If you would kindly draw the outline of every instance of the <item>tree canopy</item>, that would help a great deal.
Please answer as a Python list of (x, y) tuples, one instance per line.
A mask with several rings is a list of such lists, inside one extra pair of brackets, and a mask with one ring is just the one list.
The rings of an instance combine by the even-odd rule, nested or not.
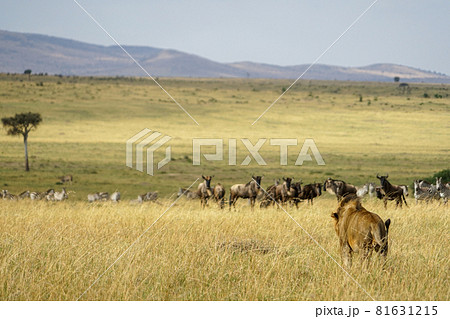
[(23, 113), (17, 114), (13, 117), (6, 117), (1, 119), (3, 125), (7, 130), (7, 135), (23, 135), (25, 138), (31, 130), (36, 129), (39, 124), (41, 123), (42, 119), (41, 115), (38, 113), (33, 113), (29, 112), (27, 113)]

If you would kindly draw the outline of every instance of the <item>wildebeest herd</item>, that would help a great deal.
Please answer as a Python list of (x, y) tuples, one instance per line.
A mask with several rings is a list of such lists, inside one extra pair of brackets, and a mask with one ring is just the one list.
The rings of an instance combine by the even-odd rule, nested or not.
[[(388, 201), (395, 201), (396, 207), (401, 206), (403, 202), (407, 207), (408, 185), (393, 185), (388, 181), (389, 175), (380, 176), (376, 176), (380, 181), (380, 187), (371, 182), (358, 187), (341, 180), (329, 178), (323, 183), (314, 183), (303, 185), (302, 181), (295, 182), (293, 178), (283, 176), (281, 184), (279, 179), (265, 189), (261, 187), (263, 176), (252, 176), (251, 180), (244, 184), (235, 184), (230, 187), (228, 204), (230, 210), (235, 207), (236, 202), (239, 198), (248, 199), (252, 211), (258, 199), (262, 209), (271, 205), (278, 208), (289, 205), (298, 207), (299, 202), (305, 201), (312, 205), (314, 198), (321, 196), (322, 190), (335, 195), (338, 202), (337, 210), (330, 214), (335, 224), (335, 230), (339, 239), (341, 255), (344, 266), (351, 267), (353, 252), (361, 252), (363, 259), (367, 260), (374, 249), (385, 261), (388, 250), (388, 230), (391, 222), (388, 218), (385, 222), (376, 214), (368, 211), (361, 205), (361, 198), (367, 195), (383, 200), (385, 209)], [(211, 183), (214, 176), (202, 176), (203, 181), (198, 185), (197, 190), (192, 190), (180, 188), (177, 194), (178, 197), (183, 196), (190, 200), (199, 199), (202, 209), (206, 207), (211, 199), (215, 201), (221, 209), (225, 207), (225, 188), (219, 183), (212, 185)], [(436, 184), (431, 184), (423, 180), (414, 180), (414, 195), (416, 202), (423, 200), (428, 203), (432, 200), (442, 200), (446, 205), (450, 194), (450, 183), (443, 184), (442, 178), (436, 178)], [(11, 194), (6, 190), (1, 190), (0, 197), (6, 200), (19, 200), (27, 198), (34, 200), (61, 201), (68, 199), (69, 193), (63, 187), (61, 193), (51, 189), (44, 192), (35, 192), (25, 191), (18, 195)], [(104, 191), (87, 195), (88, 202), (105, 201), (119, 202), (121, 196), (120, 192), (116, 191), (110, 194)], [(158, 192), (146, 192), (130, 202), (139, 203), (156, 201), (158, 197)], [(70, 178), (61, 178), (61, 182), (72, 182), (73, 178), (69, 174)]]
[[(314, 198), (322, 196), (322, 190), (336, 196), (338, 202), (348, 195), (354, 195), (359, 198), (366, 196), (376, 197), (384, 202), (385, 209), (388, 201), (395, 201), (397, 207), (401, 208), (403, 203), (407, 206), (406, 198), (409, 194), (408, 185), (393, 185), (388, 181), (389, 175), (380, 176), (378, 173), (376, 177), (380, 180), (380, 186), (376, 186), (375, 183), (367, 183), (361, 186), (356, 186), (341, 180), (329, 178), (323, 183), (314, 183), (303, 185), (302, 180), (295, 182), (293, 178), (283, 177), (281, 183), (279, 179), (265, 189), (261, 187), (263, 176), (253, 176), (249, 182), (244, 184), (235, 184), (230, 187), (228, 204), (230, 209), (234, 207), (239, 198), (248, 199), (250, 206), (254, 208), (256, 201), (260, 201), (260, 207), (294, 205), (298, 208), (299, 202), (306, 201), (312, 205)], [(202, 176), (203, 181), (198, 185), (197, 190), (190, 190), (180, 187), (176, 197), (185, 196), (189, 200), (199, 199), (202, 208), (207, 206), (212, 198), (221, 208), (225, 208), (226, 191), (223, 185), (219, 183), (212, 185), (211, 183), (214, 176)], [(414, 196), (416, 204), (420, 201), (428, 202), (442, 199), (445, 205), (450, 194), (450, 183), (443, 184), (442, 178), (436, 178), (436, 183), (432, 184), (424, 180), (414, 180)], [(17, 195), (12, 194), (7, 190), (1, 190), (0, 197), (6, 200), (18, 200), (28, 198), (32, 200), (62, 201), (68, 199), (70, 193), (63, 187), (60, 193), (52, 189), (42, 192), (31, 192), (27, 190)], [(107, 192), (99, 192), (86, 195), (88, 202), (105, 201), (119, 202), (122, 194), (117, 190), (111, 194)], [(158, 199), (158, 191), (151, 191), (137, 196), (138, 198), (130, 201), (134, 203), (153, 202)], [(72, 183), (73, 179), (72, 175), (60, 177), (62, 183)]]

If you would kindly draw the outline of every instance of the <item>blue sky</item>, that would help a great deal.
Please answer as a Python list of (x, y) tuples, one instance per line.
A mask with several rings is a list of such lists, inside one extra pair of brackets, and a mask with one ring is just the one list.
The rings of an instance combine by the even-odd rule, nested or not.
[[(290, 65), (311, 63), (375, 0), (350, 0), (269, 1), (199, 0), (188, 1), (178, 0), (154, 1), (122, 0), (76, 0), (100, 22), (104, 28), (122, 44), (170, 48), (199, 55), (220, 62), (252, 61), (271, 64)], [(379, 0), (321, 59), (318, 63), (346, 66), (363, 66), (375, 63), (396, 63), (444, 73), (450, 75), (450, 0)], [(12, 31), (44, 34), (73, 39), (96, 44), (113, 45), (113, 41), (71, 0), (1, 0), (0, 29)]]

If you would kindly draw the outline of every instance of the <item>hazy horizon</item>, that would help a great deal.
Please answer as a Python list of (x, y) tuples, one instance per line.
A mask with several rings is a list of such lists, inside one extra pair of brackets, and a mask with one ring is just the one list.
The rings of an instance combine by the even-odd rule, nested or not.
[[(306, 64), (313, 62), (354, 22), (356, 18), (375, 1), (352, 0), (343, 2), (319, 0), (312, 2), (283, 1), (276, 3), (269, 1), (251, 2), (194, 1), (189, 3), (173, 1), (158, 3), (139, 1), (77, 0), (120, 44), (172, 49), (196, 55), (215, 61), (225, 63), (247, 61), (284, 66)], [(363, 66), (380, 63), (393, 63), (450, 75), (448, 59), (450, 44), (443, 36), (450, 30), (447, 14), (450, 9), (450, 2), (440, 0), (423, 1), (417, 0), (401, 0), (393, 2), (379, 0), (317, 63), (342, 66)], [(71, 0), (64, 1), (46, 0), (36, 2), (5, 0), (1, 14), (0, 29), (8, 31), (41, 34), (107, 46), (116, 44)]]

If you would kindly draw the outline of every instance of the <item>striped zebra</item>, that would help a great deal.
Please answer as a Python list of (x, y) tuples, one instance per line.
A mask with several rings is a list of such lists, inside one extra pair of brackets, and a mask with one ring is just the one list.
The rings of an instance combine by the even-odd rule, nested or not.
[(18, 199), (16, 195), (9, 193), (9, 191), (7, 190), (2, 190), (2, 194), (3, 200), (16, 200)]
[(449, 183), (445, 184), (443, 184), (442, 179), (442, 177), (438, 178), (436, 176), (436, 189), (441, 199), (442, 197), (444, 204), (447, 204), (448, 200), (448, 199), (450, 196), (450, 188)]

